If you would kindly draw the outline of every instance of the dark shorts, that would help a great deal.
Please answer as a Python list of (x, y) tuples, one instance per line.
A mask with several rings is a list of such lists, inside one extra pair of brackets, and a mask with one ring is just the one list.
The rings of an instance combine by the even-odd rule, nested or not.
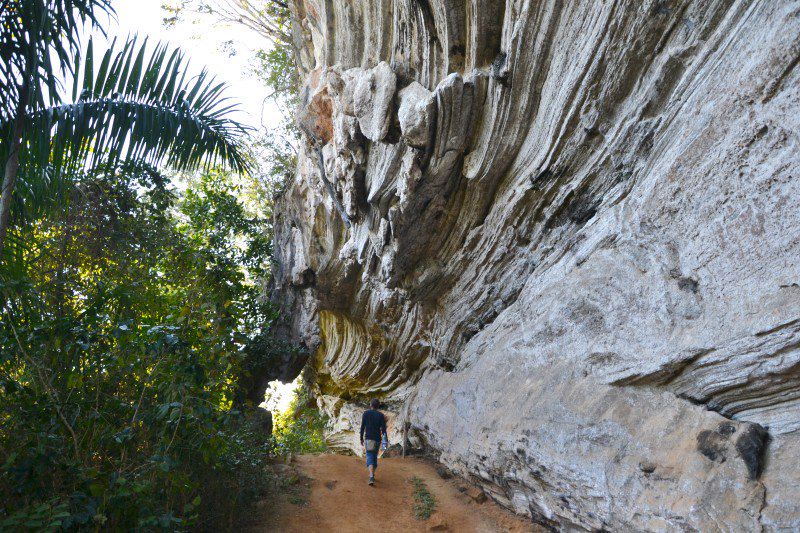
[(371, 451), (367, 451), (365, 452), (366, 456), (366, 467), (373, 466), (377, 468), (378, 460), (378, 451), (370, 452)]

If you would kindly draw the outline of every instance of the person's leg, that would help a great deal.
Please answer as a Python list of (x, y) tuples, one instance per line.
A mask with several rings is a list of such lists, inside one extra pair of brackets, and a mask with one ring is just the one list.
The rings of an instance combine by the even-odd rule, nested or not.
[(369, 483), (371, 486), (374, 482), (374, 477), (375, 469), (377, 465), (377, 452), (366, 452), (366, 461), (369, 473)]

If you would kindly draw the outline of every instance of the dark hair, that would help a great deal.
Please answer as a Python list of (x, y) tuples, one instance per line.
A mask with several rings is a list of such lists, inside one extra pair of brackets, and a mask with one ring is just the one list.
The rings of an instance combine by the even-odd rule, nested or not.
[(380, 403), (378, 399), (377, 398), (373, 398), (370, 402), (370, 407), (373, 409), (377, 409), (380, 407)]

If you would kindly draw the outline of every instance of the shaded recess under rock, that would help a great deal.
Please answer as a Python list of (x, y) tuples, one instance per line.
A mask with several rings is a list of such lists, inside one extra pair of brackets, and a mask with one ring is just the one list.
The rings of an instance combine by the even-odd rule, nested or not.
[(303, 144), (296, 176), (276, 206), (276, 298), (288, 315), (282, 329), (309, 348), (319, 406), (332, 417), (329, 438), (334, 447), (358, 450), (357, 428), (366, 399), (377, 396), (388, 405), (392, 441), (425, 448), (455, 473), (475, 481), (493, 499), (545, 525), (560, 529), (751, 531), (800, 530), (800, 286), (800, 3), (795, 1), (403, 0), (298, 0), (292, 3), (294, 37), (305, 85), (298, 122), (318, 140), (329, 189), (325, 186), (312, 143)]

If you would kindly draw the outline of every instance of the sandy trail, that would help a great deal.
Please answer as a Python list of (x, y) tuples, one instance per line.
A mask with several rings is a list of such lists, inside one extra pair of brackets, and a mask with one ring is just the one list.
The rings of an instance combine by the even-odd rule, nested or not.
[[(439, 531), (468, 532), (513, 532), (536, 531), (530, 522), (521, 519), (490, 501), (479, 503), (463, 492), (464, 484), (457, 479), (445, 480), (440, 477), (433, 466), (425, 460), (414, 458), (389, 458), (380, 460), (375, 487), (368, 486), (363, 459), (355, 457), (323, 454), (299, 456), (296, 460), (296, 468), (308, 478), (308, 489), (301, 504), (284, 495), (254, 527), (246, 529), (254, 531), (297, 533), (318, 532), (362, 532), (369, 531), (394, 532)], [(430, 519), (422, 521), (414, 518), (412, 513), (413, 489), (410, 480), (413, 476), (421, 477), (436, 500), (436, 510)]]

